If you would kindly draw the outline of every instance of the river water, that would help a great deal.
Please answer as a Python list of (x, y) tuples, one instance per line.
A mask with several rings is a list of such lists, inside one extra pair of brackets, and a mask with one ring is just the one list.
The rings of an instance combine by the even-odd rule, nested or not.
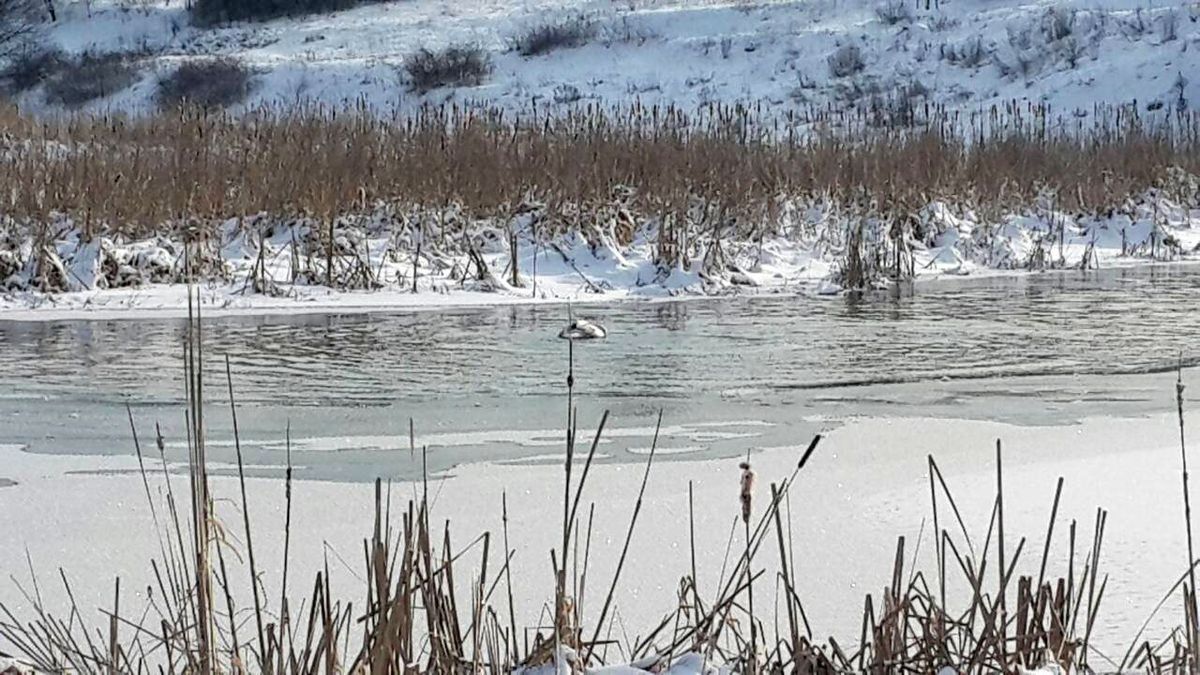
[[(832, 430), (794, 492), (798, 589), (816, 626), (851, 645), (859, 632), (863, 596), (891, 578), (897, 534), (905, 534), (931, 571), (928, 474), (925, 454), (935, 456), (976, 539), (988, 532), (996, 485), (995, 442), (1003, 438), (1008, 531), (1029, 537), (1022, 572), (1036, 570), (1056, 479), (1067, 478), (1049, 572), (1083, 569), (1065, 535), (1078, 525), (1079, 541), (1090, 541), (1097, 506), (1112, 509), (1104, 545), (1104, 570), (1112, 573), (1094, 643), (1118, 659), (1185, 566), (1173, 370), (1184, 356), (1186, 381), (1194, 385), (1200, 344), (1200, 266), (1169, 266), (936, 282), (862, 297), (748, 297), (574, 307), (608, 326), (608, 340), (576, 344), (575, 369), (581, 433), (587, 436), (604, 409), (612, 412), (586, 497), (596, 511), (595, 570), (612, 570), (660, 409), (664, 423), (644, 517), (616, 603), (639, 631), (674, 603), (693, 535), (689, 523), (695, 486), (696, 540), (703, 588), (715, 585), (734, 517), (737, 462), (687, 460), (742, 457), (749, 451), (764, 482), (785, 477), (813, 433)], [(283, 474), (290, 424), (297, 513), (291, 563), (299, 570), (328, 569), (333, 550), (335, 591), (348, 598), (362, 591), (352, 563), (372, 520), (372, 479), (420, 477), (421, 453), (410, 453), (409, 423), (436, 479), (434, 510), (463, 536), (498, 528), (502, 502), (511, 508), (516, 606), (523, 626), (536, 623), (547, 595), (546, 552), (556, 545), (560, 468), (524, 466), (562, 462), (568, 345), (557, 338), (567, 308), (545, 305), (398, 313), (205, 319), (209, 448), (214, 474), (235, 474), (224, 363), (228, 356), (248, 474), (271, 477)], [(146, 602), (136, 591), (154, 582), (146, 563), (158, 550), (143, 490), (163, 491), (156, 471), (147, 485), (137, 473), (126, 408), (130, 407), (145, 449), (159, 423), (169, 459), (182, 471), (186, 460), (181, 354), (185, 323), (179, 320), (5, 321), (0, 316), (0, 533), (0, 572), (23, 575), (29, 564), (70, 571), (81, 607), (111, 603), (114, 573), (133, 591), (122, 607)], [(280, 560), (283, 487), (275, 480), (247, 480), (259, 556)], [(236, 480), (214, 480), (225, 522), (236, 522)], [(1148, 624), (1155, 642), (1180, 623), (1177, 602)], [(0, 583), (0, 601), (27, 613), (19, 586)], [(398, 495), (415, 494), (419, 482), (389, 484)], [(1188, 410), (1200, 409), (1199, 386), (1189, 386)]]
[[(596, 318), (608, 328), (610, 338), (576, 345), (576, 394), (581, 427), (591, 427), (604, 409), (612, 412), (603, 458), (610, 462), (636, 460), (647, 451), (656, 414), (663, 411), (662, 455), (677, 459), (722, 457), (788, 444), (851, 417), (941, 417), (995, 420), (1031, 425), (1067, 423), (1085, 416), (1131, 416), (1171, 410), (1173, 392), (1162, 387), (1162, 373), (1200, 352), (1200, 266), (1162, 266), (940, 282), (859, 297), (745, 297), (574, 307), (574, 313)], [(285, 460), (285, 431), (290, 424), (294, 465), (303, 478), (360, 481), (383, 477), (412, 477), (419, 464), (410, 461), (410, 419), (433, 473), (480, 460), (511, 462), (553, 461), (562, 448), (568, 345), (557, 337), (568, 309), (544, 305), (398, 313), (217, 318), (205, 321), (211, 459), (221, 464), (233, 461), (224, 359), (229, 358), (244, 450), (251, 474), (278, 475)], [(132, 454), (126, 404), (145, 438), (160, 424), (171, 459), (185, 459), (181, 348), (186, 323), (180, 320), (7, 322), (0, 318), (0, 443), (19, 444), (36, 453)]]

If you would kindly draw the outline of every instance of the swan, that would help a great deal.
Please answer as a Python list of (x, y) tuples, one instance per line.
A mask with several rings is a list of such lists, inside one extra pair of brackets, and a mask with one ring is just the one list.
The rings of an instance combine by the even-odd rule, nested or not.
[(559, 334), (559, 338), (571, 340), (592, 339), (602, 339), (607, 337), (607, 331), (603, 326), (596, 322), (586, 319), (573, 319)]

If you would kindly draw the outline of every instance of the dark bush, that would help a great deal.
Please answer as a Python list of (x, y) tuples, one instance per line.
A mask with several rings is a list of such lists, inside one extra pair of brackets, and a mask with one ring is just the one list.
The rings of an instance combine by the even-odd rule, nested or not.
[(159, 79), (156, 97), (159, 104), (166, 107), (188, 104), (211, 108), (223, 108), (243, 101), (251, 89), (252, 72), (241, 61), (228, 57), (207, 60), (193, 60), (183, 63), (172, 74)]
[(940, 51), (941, 57), (950, 64), (970, 68), (978, 67), (986, 63), (990, 55), (981, 40), (978, 36), (956, 44), (942, 44)]
[(265, 20), (285, 16), (291, 16), (338, 11), (352, 8), (359, 5), (384, 2), (389, 0), (195, 0), (192, 6), (192, 16), (200, 24), (211, 24), (247, 20)]
[(860, 49), (856, 45), (847, 44), (840, 47), (827, 57), (827, 61), (831, 75), (837, 78), (847, 77), (861, 72), (865, 67), (865, 62)]
[(903, 23), (910, 23), (913, 19), (913, 14), (905, 0), (888, 0), (875, 6), (875, 13), (880, 22), (886, 25), (891, 26)]
[(46, 97), (49, 102), (69, 107), (76, 107), (97, 99), (107, 97), (132, 85), (136, 79), (140, 68), (139, 62), (126, 53), (86, 53), (76, 58), (64, 61), (46, 81)]
[(512, 39), (513, 48), (523, 56), (529, 57), (545, 54), (558, 49), (580, 47), (591, 41), (596, 35), (595, 25), (584, 17), (579, 16), (529, 27)]
[(480, 47), (475, 45), (453, 45), (437, 51), (422, 49), (406, 58), (403, 67), (408, 76), (411, 87), (416, 91), (423, 92), (446, 86), (471, 86), (481, 84), (493, 70), (490, 55)]
[(32, 0), (0, 0), (0, 60), (13, 57), (32, 48), (38, 40), (42, 18), (42, 8)]
[(68, 59), (58, 50), (35, 49), (26, 49), (10, 58), (8, 64), (0, 73), (0, 89), (10, 95), (19, 94), (33, 89), (45, 82), (62, 68)]

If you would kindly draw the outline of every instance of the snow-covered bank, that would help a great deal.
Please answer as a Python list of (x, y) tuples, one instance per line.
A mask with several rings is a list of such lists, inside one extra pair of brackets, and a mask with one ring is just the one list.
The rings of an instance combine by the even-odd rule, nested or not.
[[(466, 224), (463, 235), (436, 230), (434, 218), (407, 217), (383, 205), (373, 214), (337, 221), (334, 251), (328, 251), (318, 224), (304, 219), (282, 221), (265, 216), (228, 220), (196, 246), (195, 263), (204, 309), (210, 315), (325, 312), (362, 312), (541, 302), (580, 303), (762, 293), (841, 293), (855, 264), (864, 283), (879, 287), (900, 280), (1026, 273), (1057, 269), (1088, 269), (1200, 258), (1200, 210), (1194, 203), (1195, 180), (1185, 175), (1178, 181), (1186, 201), (1154, 189), (1107, 214), (1072, 214), (1054, 210), (1052, 200), (990, 220), (968, 207), (933, 201), (903, 225), (882, 217), (847, 215), (828, 202), (787, 202), (781, 216), (758, 241), (738, 239), (737, 229), (695, 234), (682, 243), (673, 241), (676, 262), (666, 263), (660, 223), (619, 211), (616, 217), (546, 241), (538, 225), (542, 216), (536, 204), (510, 221), (480, 220)], [(15, 320), (186, 315), (187, 305), (185, 247), (178, 227), (148, 240), (101, 234), (86, 236), (72, 220), (60, 217), (43, 236), (48, 243), (38, 247), (31, 232), (0, 251), (0, 317)]]
[[(1195, 4), (1113, 0), (1098, 5), (1090, 0), (952, 0), (929, 4), (883, 0), (770, 0), (759, 2), (699, 0), (522, 0), (422, 0), (370, 4), (343, 12), (212, 27), (194, 26), (183, 4), (166, 0), (58, 0), (58, 21), (45, 24), (45, 42), (70, 54), (127, 52), (138, 58), (137, 76), (125, 87), (84, 105), (86, 110), (154, 110), (157, 81), (184, 63), (220, 56), (239, 59), (255, 72), (245, 107), (313, 102), (335, 106), (363, 103), (384, 112), (449, 101), (480, 101), (510, 109), (557, 108), (634, 99), (692, 107), (713, 102), (762, 102), (777, 111), (859, 110), (896, 103), (900, 108), (930, 104), (979, 111), (1015, 101), (1050, 104), (1063, 111), (1090, 111), (1094, 103), (1137, 103), (1152, 110), (1197, 101), (1198, 11)], [(463, 44), (477, 45), (492, 59), (492, 73), (476, 85), (412, 91), (403, 61), (419, 49)], [(515, 39), (532, 28), (573, 18), (588, 24), (587, 38), (536, 56), (522, 56), (512, 47)], [(54, 111), (41, 86), (18, 98), (27, 108)]]
[[(995, 487), (994, 442), (1004, 440), (1006, 528), (1013, 540), (1028, 536), (1017, 570), (1036, 572), (1057, 476), (1067, 479), (1047, 574), (1065, 573), (1068, 524), (1077, 519), (1080, 541), (1088, 541), (1096, 506), (1109, 509), (1102, 567), (1110, 573), (1092, 645), (1119, 657), (1151, 610), (1187, 565), (1179, 491), (1178, 428), (1171, 414), (1134, 419), (1095, 419), (1064, 427), (1021, 427), (992, 423), (926, 419), (857, 421), (830, 432), (792, 493), (792, 521), (796, 545), (798, 590), (817, 635), (835, 635), (843, 645), (853, 644), (860, 628), (863, 595), (879, 591), (890, 577), (897, 535), (907, 535), (911, 547), (926, 530), (917, 558), (921, 569), (934, 569), (935, 555), (929, 541), (929, 484), (925, 454), (934, 454), (950, 485), (970, 531), (981, 537), (987, 528)], [(37, 569), (64, 569), (83, 611), (111, 605), (113, 577), (122, 576), (122, 607), (141, 608), (157, 548), (136, 459), (32, 455), (9, 446), (0, 450), (3, 474), (19, 484), (0, 491), (6, 546), (0, 547), (0, 567), (27, 583), (26, 549)], [(677, 603), (678, 581), (689, 569), (688, 484), (695, 489), (697, 563), (702, 594), (714, 594), (737, 504), (738, 460), (657, 463), (616, 602), (628, 634), (646, 630)], [(561, 466), (477, 464), (431, 479), (434, 520), (449, 520), (457, 542), (465, 542), (484, 529), (499, 532), (501, 497), (508, 495), (510, 537), (517, 549), (512, 568), (517, 621), (534, 626), (554, 591), (545, 558), (559, 534), (552, 508), (562, 497)], [(361, 539), (368, 535), (374, 502), (371, 484), (300, 481), (295, 485), (291, 568), (297, 579), (309, 580), (327, 558), (336, 596), (360, 598)], [(594, 465), (584, 500), (597, 502), (589, 576), (603, 586), (615, 566), (642, 471), (637, 464)], [(263, 567), (275, 569), (282, 549), (284, 486), (278, 480), (248, 480), (256, 552)], [(764, 486), (789, 474), (807, 438), (795, 447), (753, 448), (752, 461)], [(240, 530), (236, 479), (213, 478), (214, 497), (231, 538)], [(47, 571), (40, 588), (51, 608), (66, 608), (66, 599)], [(1161, 636), (1178, 623), (1176, 611), (1160, 613), (1146, 635)], [(0, 598), (18, 610), (27, 607), (17, 588), (0, 583)], [(420, 483), (391, 485), (394, 503), (420, 491)], [(278, 597), (276, 574), (264, 576), (269, 597)], [(151, 470), (150, 485), (156, 495), (163, 491), (161, 474)], [(775, 558), (765, 547), (761, 561), (771, 578)], [(764, 582), (759, 599), (770, 604), (774, 585)], [(1188, 413), (1187, 429), (1198, 429), (1200, 414)], [(1172, 377), (1163, 375), (1165, 408)], [(232, 574), (241, 591), (248, 592), (239, 574)], [(493, 550), (493, 570), (502, 554)]]

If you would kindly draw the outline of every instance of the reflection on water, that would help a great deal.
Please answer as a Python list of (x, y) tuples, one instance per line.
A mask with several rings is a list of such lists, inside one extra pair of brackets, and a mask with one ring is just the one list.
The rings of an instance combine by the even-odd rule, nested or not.
[[(1040, 423), (1102, 412), (1134, 414), (1162, 407), (1159, 379), (1147, 374), (1174, 368), (1181, 353), (1198, 352), (1200, 267), (1157, 267), (933, 284), (857, 298), (772, 297), (719, 299), (576, 308), (605, 322), (610, 338), (578, 349), (576, 369), (584, 420), (604, 406), (613, 410), (615, 425), (642, 429), (660, 406), (673, 425), (704, 421), (748, 425), (727, 435), (666, 437), (680, 456), (736, 455), (746, 447), (793, 444), (829, 419), (853, 414), (962, 415)], [(546, 445), (522, 439), (557, 435), (564, 409), (566, 345), (554, 337), (566, 316), (562, 307), (530, 306), (392, 314), (222, 318), (205, 321), (210, 394), (225, 401), (222, 358), (229, 356), (253, 464), (278, 464), (277, 441), (289, 420), (302, 448), (298, 454), (312, 477), (363, 479), (408, 472), (408, 419), (415, 418), (421, 436), (457, 439), (430, 450), (436, 469), (483, 458), (512, 460), (546, 454)], [(0, 322), (0, 442), (25, 443), (40, 452), (130, 452), (123, 405), (129, 401), (142, 423), (158, 419), (175, 438), (182, 437), (180, 352), (184, 322), (176, 320)], [(609, 451), (614, 462), (631, 459), (646, 439), (634, 438)], [(465, 432), (509, 433), (510, 438), (481, 438)], [(213, 413), (214, 439), (226, 423)]]

